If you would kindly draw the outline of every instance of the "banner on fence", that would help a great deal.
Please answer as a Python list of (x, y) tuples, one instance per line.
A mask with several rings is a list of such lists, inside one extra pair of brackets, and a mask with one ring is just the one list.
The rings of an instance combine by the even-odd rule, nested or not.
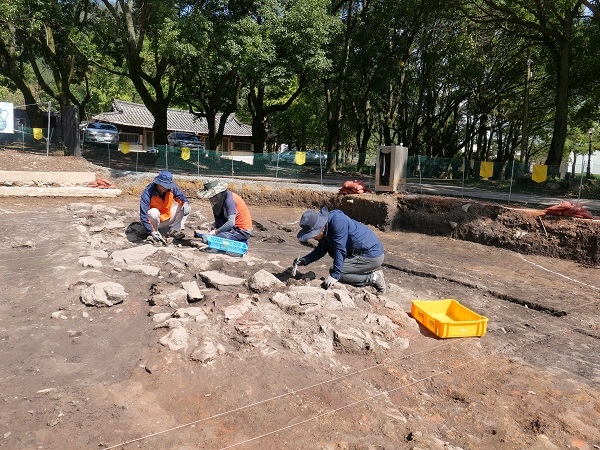
[(13, 103), (5, 102), (0, 102), (0, 133), (14, 133), (14, 114)]
[(43, 138), (43, 130), (40, 128), (33, 128), (33, 135), (34, 139), (39, 140)]
[(482, 161), (480, 167), (480, 176), (483, 178), (491, 178), (493, 175), (493, 167), (494, 163), (490, 161)]
[(296, 151), (295, 154), (295, 164), (300, 165), (304, 165), (306, 161), (306, 152), (302, 152)]
[(532, 172), (532, 180), (538, 183), (540, 183), (546, 181), (547, 177), (547, 170), (548, 166), (547, 165), (537, 164), (539, 165), (534, 165)]
[(190, 159), (190, 148), (186, 147), (182, 147), (181, 150), (181, 159), (186, 161)]
[(126, 142), (122, 142), (120, 145), (120, 151), (124, 154), (125, 154), (129, 153), (130, 149), (130, 144)]

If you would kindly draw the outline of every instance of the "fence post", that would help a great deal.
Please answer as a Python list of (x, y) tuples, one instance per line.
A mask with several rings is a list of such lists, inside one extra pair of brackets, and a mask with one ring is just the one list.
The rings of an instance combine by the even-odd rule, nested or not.
[(582, 155), (582, 160), (581, 175), (579, 191), (578, 196), (578, 201), (580, 201), (581, 195), (582, 185), (583, 181), (584, 165), (585, 159), (585, 155)]
[(511, 176), (509, 188), (508, 204), (510, 204), (511, 198), (512, 188), (514, 173), (514, 168), (515, 162), (514, 157), (512, 163)]
[(46, 156), (49, 156), (49, 151), (51, 135), (50, 132), (51, 122), (50, 117), (51, 119), (51, 101), (49, 101), (48, 104), (48, 128), (47, 132), (46, 149)]
[(319, 154), (320, 170), (320, 175), (321, 187), (323, 184), (323, 167), (322, 158), (322, 154), (321, 150), (319, 150)]
[(466, 156), (463, 156), (462, 173), (462, 183), (461, 194), (461, 198), (464, 198), (464, 191), (465, 181), (466, 163)]

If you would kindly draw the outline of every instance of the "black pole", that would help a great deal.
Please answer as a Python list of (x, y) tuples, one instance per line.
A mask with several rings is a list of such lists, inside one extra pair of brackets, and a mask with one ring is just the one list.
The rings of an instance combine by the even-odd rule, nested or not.
[(588, 152), (587, 171), (586, 178), (591, 178), (591, 166), (590, 161), (591, 163), (592, 147), (592, 136), (593, 132), (591, 129), (589, 132), (589, 147)]

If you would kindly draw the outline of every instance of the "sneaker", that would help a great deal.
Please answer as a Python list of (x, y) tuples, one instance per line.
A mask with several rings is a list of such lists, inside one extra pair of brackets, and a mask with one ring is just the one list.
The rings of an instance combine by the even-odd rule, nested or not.
[(373, 273), (371, 284), (377, 291), (379, 293), (386, 293), (387, 289), (383, 272), (382, 270), (378, 270), (374, 272)]
[(177, 230), (171, 230), (168, 234), (168, 236), (175, 240), (179, 240), (184, 238), (185, 237), (185, 233), (183, 231)]

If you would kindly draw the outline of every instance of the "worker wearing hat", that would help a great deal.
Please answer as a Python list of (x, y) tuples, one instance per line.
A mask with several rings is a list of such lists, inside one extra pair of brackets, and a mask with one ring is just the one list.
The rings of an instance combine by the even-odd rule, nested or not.
[(173, 180), (172, 174), (166, 170), (162, 170), (145, 189), (141, 194), (140, 205), (140, 220), (144, 226), (148, 234), (147, 240), (154, 242), (158, 242), (162, 240), (161, 230), (168, 229), (166, 235), (175, 239), (181, 239), (186, 236), (183, 231), (187, 217), (190, 213), (191, 209), (189, 201)]
[(386, 293), (385, 280), (381, 268), (384, 258), (383, 246), (374, 233), (365, 225), (352, 219), (339, 210), (328, 211), (325, 206), (319, 211), (309, 210), (304, 213), (300, 220), (301, 230), (297, 233), (297, 238), (304, 243), (311, 239), (318, 241), (317, 247), (309, 254), (294, 261), (298, 266), (305, 266), (320, 259), (328, 253), (333, 259), (333, 264), (329, 271), (330, 275), (324, 280), (323, 287), (328, 289), (335, 285), (338, 281), (355, 286), (372, 286), (380, 293)]
[(213, 180), (205, 183), (203, 189), (198, 192), (198, 197), (211, 199), (210, 201), (215, 221), (206, 234), (199, 230), (194, 231), (196, 236), (201, 236), (204, 234), (214, 235), (218, 237), (241, 242), (246, 242), (251, 235), (253, 226), (250, 212), (242, 198), (228, 189), (227, 183), (217, 180)]

